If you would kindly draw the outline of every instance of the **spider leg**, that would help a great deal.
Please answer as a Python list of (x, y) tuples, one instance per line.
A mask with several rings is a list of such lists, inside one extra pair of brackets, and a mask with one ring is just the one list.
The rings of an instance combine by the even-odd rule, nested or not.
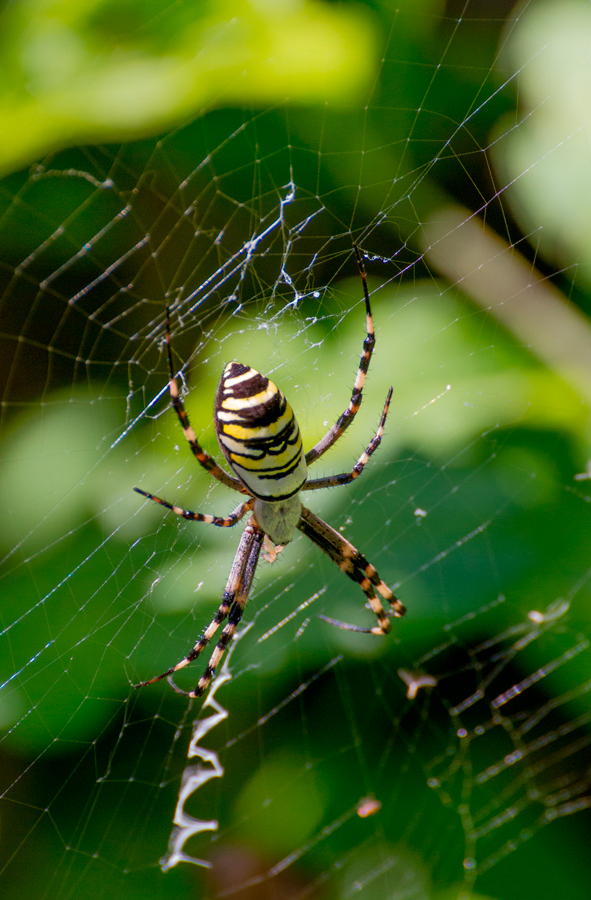
[(231, 527), (243, 518), (244, 515), (251, 510), (254, 505), (254, 498), (241, 504), (226, 517), (220, 517), (209, 514), (203, 514), (184, 509), (144, 490), (134, 487), (133, 490), (147, 498), (161, 505), (170, 510), (179, 516), (192, 521), (199, 521), (221, 527)]
[[(178, 663), (162, 674), (137, 685), (137, 689), (146, 686), (167, 677), (171, 685), (178, 693), (194, 698), (201, 696), (207, 689), (226, 649), (234, 635), (243, 613), (254, 576), (264, 535), (251, 518), (247, 524), (241, 538), (220, 606), (211, 622), (188, 655)], [(177, 687), (171, 679), (172, 674), (193, 662), (203, 651), (226, 617), (228, 621), (212, 654), (209, 662), (195, 689), (190, 692), (186, 692)]]
[[(405, 608), (379, 576), (376, 570), (356, 548), (334, 529), (306, 508), (302, 506), (302, 514), (297, 527), (335, 562), (346, 575), (361, 586), (378, 621), (377, 625), (371, 628), (363, 628), (320, 616), (332, 624), (347, 630), (383, 635), (390, 631), (389, 617), (400, 617), (406, 612)], [(391, 611), (386, 613), (375, 590), (390, 604)]]
[(383, 435), (385, 423), (392, 395), (393, 389), (394, 388), (390, 387), (377, 431), (373, 439), (359, 458), (351, 472), (307, 481), (303, 486), (301, 490), (314, 490), (347, 484), (354, 480), (360, 475), (371, 456), (380, 444)]
[(195, 458), (204, 469), (225, 485), (239, 492), (246, 493), (242, 484), (223, 470), (210, 455), (205, 452), (197, 440), (195, 433), (191, 425), (182, 400), (180, 396), (173, 366), (170, 333), (170, 323), (169, 310), (167, 306), (167, 316), (166, 339), (169, 373), (169, 387), (172, 404), (180, 423), (185, 437)]
[(357, 262), (362, 281), (366, 310), (366, 327), (367, 333), (364, 342), (358, 370), (348, 408), (341, 415), (334, 426), (327, 433), (306, 455), (306, 464), (310, 465), (326, 452), (340, 437), (353, 421), (362, 401), (362, 392), (375, 343), (375, 336), (368, 289), (363, 261), (357, 245), (354, 246)]

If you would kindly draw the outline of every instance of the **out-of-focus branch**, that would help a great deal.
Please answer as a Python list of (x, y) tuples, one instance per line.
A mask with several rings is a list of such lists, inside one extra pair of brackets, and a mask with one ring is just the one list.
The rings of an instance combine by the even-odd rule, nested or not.
[(437, 211), (424, 223), (423, 234), (425, 257), (429, 265), (457, 286), (482, 308), (488, 310), (534, 354), (573, 386), (587, 401), (591, 403), (591, 324), (584, 314), (538, 272), (516, 249), (490, 230), (482, 220), (459, 207), (447, 207)]

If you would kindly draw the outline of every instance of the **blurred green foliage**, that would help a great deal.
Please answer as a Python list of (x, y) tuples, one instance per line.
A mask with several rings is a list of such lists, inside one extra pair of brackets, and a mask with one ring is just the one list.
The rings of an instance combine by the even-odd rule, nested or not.
[(160, 0), (87, 0), (28, 0), (5, 5), (1, 12), (0, 58), (2, 75), (0, 93), (0, 171), (9, 171), (55, 148), (84, 142), (128, 140), (171, 127), (204, 109), (243, 101), (257, 105), (282, 101), (287, 96), (300, 103), (344, 100), (367, 88), (375, 49), (370, 18), (359, 5), (338, 10), (316, 0), (294, 3), (259, 3), (254, 0), (206, 0), (171, 4)]
[(591, 279), (591, 181), (588, 163), (590, 73), (588, 63), (587, 35), (591, 22), (591, 12), (584, 4), (573, 2), (558, 3), (544, 0), (531, 6), (504, 49), (501, 71), (509, 75), (519, 69), (519, 87), (525, 120), (516, 129), (508, 118), (500, 118), (496, 130), (501, 139), (494, 152), (494, 161), (509, 186), (508, 197), (513, 215), (525, 234), (531, 234), (530, 240), (542, 250), (543, 256), (558, 268), (565, 267), (569, 279), (578, 283), (587, 296)]
[[(237, 544), (237, 534), (178, 522), (132, 492), (134, 483), (195, 509), (224, 513), (234, 500), (211, 483), (191, 458), (167, 401), (165, 361), (160, 348), (164, 295), (184, 301), (263, 228), (294, 185), (278, 234), (258, 249), (243, 279), (223, 282), (174, 325), (174, 353), (188, 383), (187, 407), (207, 450), (216, 452), (210, 408), (223, 362), (236, 357), (266, 371), (288, 395), (310, 447), (347, 404), (363, 338), (361, 294), (350, 251), (353, 235), (364, 247), (378, 340), (359, 420), (318, 467), (318, 474), (349, 469), (373, 433), (389, 384), (395, 393), (383, 444), (358, 483), (311, 498), (310, 505), (361, 548), (410, 609), (386, 641), (338, 631), (315, 619), (318, 611), (355, 623), (367, 620), (356, 588), (302, 540), (287, 548), (274, 566), (261, 565), (249, 616), (256, 624), (233, 649), (234, 678), (220, 696), (232, 719), (207, 738), (220, 751), (226, 773), (197, 796), (199, 814), (220, 818), (221, 838), (198, 852), (224, 866), (220, 846), (246, 849), (259, 864), (307, 846), (296, 873), (301, 891), (318, 877), (318, 896), (382, 897), (412, 874), (427, 896), (456, 896), (468, 828), (458, 815), (465, 785), (479, 789), (450, 732), (449, 705), (476, 686), (474, 646), (566, 594), (573, 602), (569, 626), (527, 649), (510, 672), (514, 683), (560, 655), (572, 630), (588, 634), (590, 507), (584, 472), (589, 456), (589, 412), (583, 399), (458, 290), (450, 291), (419, 259), (419, 224), (451, 196), (476, 210), (486, 203), (488, 222), (504, 234), (508, 228), (483, 150), (497, 133), (497, 166), (515, 176), (515, 218), (549, 235), (559, 286), (587, 309), (586, 281), (568, 281), (583, 250), (581, 218), (570, 214), (571, 191), (553, 238), (557, 153), (547, 152), (526, 123), (515, 129), (514, 87), (495, 63), (500, 40), (512, 74), (535, 61), (527, 15), (508, 41), (502, 19), (442, 17), (440, 2), (364, 4), (14, 4), (4, 7), (3, 165), (6, 170), (57, 147), (71, 147), (4, 181), (1, 197), (3, 398), (0, 542), (7, 557), (0, 592), (3, 625), (2, 680), (13, 678), (2, 693), (5, 852), (10, 889), (20, 897), (216, 896), (222, 886), (201, 871), (161, 873), (154, 865), (165, 848), (194, 715), (165, 684), (135, 694), (129, 686), (182, 658), (217, 606)], [(562, 892), (567, 871), (570, 897), (586, 896), (585, 836), (574, 816), (540, 830), (495, 865), (476, 885), (488, 896), (550, 898)], [(449, 639), (454, 645), (438, 700), (412, 705), (397, 673)], [(447, 808), (425, 783), (438, 750), (461, 761), (461, 781)], [(587, 655), (541, 682), (539, 707), (586, 680)], [(301, 617), (273, 634), (274, 625), (325, 588), (308, 610), (310, 624), (295, 641)], [(384, 808), (364, 821), (353, 812), (360, 796), (377, 794)], [(561, 710), (566, 722), (589, 712), (580, 693)], [(182, 128), (149, 140), (202, 108), (210, 110)], [(550, 80), (558, 98), (568, 85), (558, 65)], [(585, 184), (580, 158), (561, 175)], [(565, 24), (558, 4), (539, 4)], [(399, 861), (389, 873), (379, 866), (394, 853)], [(192, 687), (199, 664), (178, 681)], [(548, 148), (556, 148), (564, 135), (552, 130)], [(311, 686), (299, 697), (289, 697), (308, 678)], [(279, 276), (285, 259), (292, 284)], [(508, 601), (483, 612), (502, 593)], [(449, 622), (465, 620), (450, 638)]]

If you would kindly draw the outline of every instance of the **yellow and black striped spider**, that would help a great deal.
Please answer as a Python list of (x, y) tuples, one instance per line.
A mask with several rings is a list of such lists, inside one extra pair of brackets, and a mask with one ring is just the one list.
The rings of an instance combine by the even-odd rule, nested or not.
[[(381, 440), (392, 394), (390, 387), (376, 434), (350, 472), (311, 480), (307, 479), (307, 467), (320, 458), (339, 438), (352, 422), (361, 404), (363, 388), (375, 343), (372, 315), (364, 268), (359, 251), (354, 247), (362, 280), (366, 311), (367, 333), (349, 406), (323, 438), (304, 456), (299, 428), (291, 408), (281, 391), (263, 375), (248, 366), (235, 362), (226, 365), (216, 393), (214, 417), (216, 433), (221, 450), (237, 477), (228, 474), (200, 447), (179, 394), (172, 361), (169, 324), (166, 335), (172, 403), (192, 452), (202, 467), (226, 486), (249, 497), (225, 518), (183, 509), (139, 488), (134, 490), (186, 519), (224, 527), (233, 526), (248, 513), (252, 512), (241, 538), (220, 607), (210, 624), (186, 657), (165, 672), (136, 686), (143, 687), (166, 677), (177, 692), (193, 697), (201, 696), (208, 687), (241, 619), (246, 604), (263, 544), (271, 557), (293, 539), (296, 527), (326, 553), (348, 577), (359, 584), (377, 618), (377, 625), (367, 629), (321, 616), (326, 621), (340, 628), (358, 632), (384, 635), (390, 631), (389, 616), (403, 616), (405, 608), (379, 576), (375, 568), (339, 533), (301, 504), (298, 493), (347, 484), (358, 477)], [(205, 670), (194, 691), (186, 692), (175, 686), (172, 675), (189, 664), (200, 655), (227, 616), (227, 622)], [(391, 610), (385, 612), (376, 591), (389, 603)]]

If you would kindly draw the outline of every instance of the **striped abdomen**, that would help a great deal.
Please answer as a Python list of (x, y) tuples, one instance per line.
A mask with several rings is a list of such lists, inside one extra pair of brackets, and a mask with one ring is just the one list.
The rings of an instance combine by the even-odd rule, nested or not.
[(268, 502), (276, 502), (296, 495), (306, 480), (307, 469), (298, 425), (292, 410), (281, 391), (267, 378), (248, 366), (233, 361), (225, 367), (215, 398), (215, 424), (219, 444), (227, 460), (238, 477), (253, 496)]

